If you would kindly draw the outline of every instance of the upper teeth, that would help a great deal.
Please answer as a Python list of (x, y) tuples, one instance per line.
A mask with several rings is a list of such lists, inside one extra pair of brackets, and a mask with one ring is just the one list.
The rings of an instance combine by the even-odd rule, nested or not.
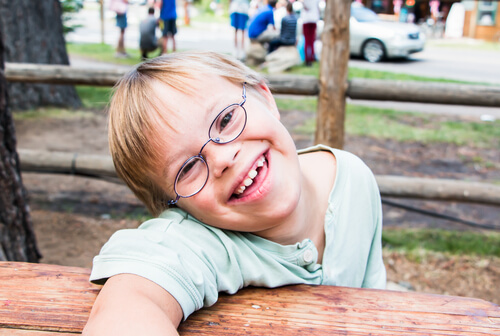
[[(247, 187), (251, 185), (253, 183), (253, 179), (258, 175), (258, 173), (256, 169), (251, 169), (253, 170), (250, 170), (247, 176), (247, 177), (234, 193), (234, 194), (238, 195), (244, 192), (246, 188)], [(257, 162), (257, 167), (261, 167), (264, 165), (265, 159), (263, 155)]]

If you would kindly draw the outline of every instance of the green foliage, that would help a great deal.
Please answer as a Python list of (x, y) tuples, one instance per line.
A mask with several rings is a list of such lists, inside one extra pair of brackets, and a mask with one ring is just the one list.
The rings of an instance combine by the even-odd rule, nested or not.
[(389, 249), (396, 249), (410, 252), (414, 252), (422, 249), (431, 251), (448, 253), (458, 255), (458, 254), (500, 257), (500, 233), (496, 232), (490, 232), (486, 233), (466, 231), (449, 231), (434, 229), (384, 229), (382, 237), (383, 247)]
[(83, 7), (83, 0), (60, 0), (62, 11), (63, 34), (67, 34), (67, 33), (75, 31), (76, 28), (82, 27), (82, 25), (76, 24), (69, 24), (73, 14), (79, 12)]

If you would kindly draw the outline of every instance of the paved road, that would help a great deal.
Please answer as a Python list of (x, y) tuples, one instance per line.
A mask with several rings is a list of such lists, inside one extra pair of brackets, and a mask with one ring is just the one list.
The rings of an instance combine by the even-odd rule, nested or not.
[[(477, 48), (478, 40), (461, 39), (457, 47), (457, 41), (430, 41), (423, 52), (414, 54), (409, 58), (405, 60), (393, 60), (375, 64), (367, 62), (363, 60), (350, 60), (350, 66), (385, 71), (398, 72), (422, 76), (437, 78), (442, 78), (485, 83), (500, 85), (500, 47), (496, 50), (484, 50)], [(435, 42), (440, 42), (439, 46), (435, 46)]]

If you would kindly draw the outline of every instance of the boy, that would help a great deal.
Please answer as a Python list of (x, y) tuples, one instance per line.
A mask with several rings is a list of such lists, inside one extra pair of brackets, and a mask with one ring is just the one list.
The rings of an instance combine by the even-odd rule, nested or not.
[(272, 94), (261, 76), (230, 57), (208, 52), (189, 52), (159, 57), (141, 64), (118, 83), (109, 108), (109, 132), (110, 148), (117, 172), (157, 218), (147, 221), (137, 229), (120, 231), (114, 234), (94, 260), (91, 280), (99, 283), (106, 282), (96, 301), (84, 334), (151, 335), (175, 334), (178, 324), (196, 310), (215, 303), (219, 292), (234, 293), (246, 285), (273, 287), (298, 283), (381, 288), (385, 288), (385, 272), (381, 251), (382, 216), (379, 191), (371, 171), (355, 155), (318, 145), (297, 155), (293, 139), (279, 120), (279, 113)]
[[(230, 11), (230, 21), (231, 25), (235, 30), (234, 41), (235, 49), (234, 56), (239, 59), (245, 59), (245, 38), (247, 22), (249, 18), (248, 14), (250, 5), (248, 0), (230, 0), (229, 13)], [(238, 44), (238, 31), (240, 31), (240, 40)]]

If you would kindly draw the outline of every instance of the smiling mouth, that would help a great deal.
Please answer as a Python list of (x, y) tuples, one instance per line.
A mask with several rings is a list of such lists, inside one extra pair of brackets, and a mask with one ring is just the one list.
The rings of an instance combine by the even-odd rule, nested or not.
[(251, 169), (248, 173), (248, 174), (240, 186), (236, 188), (232, 195), (232, 197), (239, 198), (243, 197), (244, 195), (248, 193), (251, 188), (250, 188), (259, 174), (266, 161), (266, 159), (264, 155), (263, 154), (256, 162), (256, 163), (255, 167)]

